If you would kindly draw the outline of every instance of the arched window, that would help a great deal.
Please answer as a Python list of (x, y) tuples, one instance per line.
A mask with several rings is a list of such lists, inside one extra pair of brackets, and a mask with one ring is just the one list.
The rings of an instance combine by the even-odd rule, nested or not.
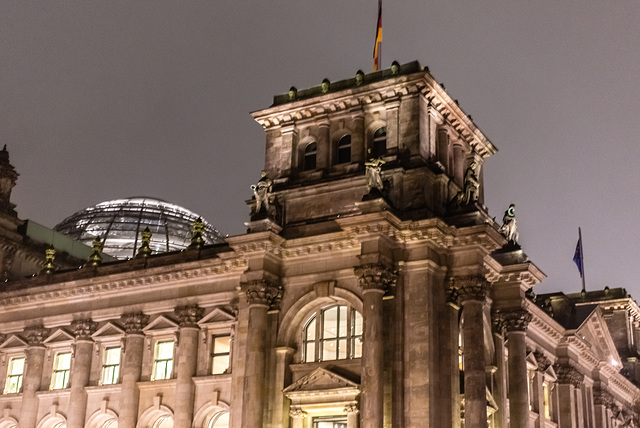
[(229, 426), (229, 413), (227, 412), (222, 412), (215, 415), (214, 416), (209, 422), (207, 426), (207, 428), (228, 428)]
[(152, 428), (173, 428), (173, 418), (169, 415), (163, 415), (159, 417), (158, 417), (154, 423), (153, 422)]
[(375, 132), (373, 136), (372, 143), (372, 147), (373, 151), (372, 154), (374, 158), (378, 158), (383, 156), (386, 154), (387, 134), (387, 130), (386, 125), (382, 127), (378, 128)]
[(305, 148), (303, 158), (303, 171), (315, 170), (316, 168), (317, 148), (317, 144), (314, 142), (308, 144)]
[(349, 163), (351, 162), (351, 135), (345, 135), (338, 140), (337, 151), (336, 164)]
[(339, 305), (322, 309), (311, 316), (303, 328), (303, 362), (323, 361), (354, 358), (359, 358), (362, 354), (362, 343), (363, 321), (361, 314), (349, 306)]

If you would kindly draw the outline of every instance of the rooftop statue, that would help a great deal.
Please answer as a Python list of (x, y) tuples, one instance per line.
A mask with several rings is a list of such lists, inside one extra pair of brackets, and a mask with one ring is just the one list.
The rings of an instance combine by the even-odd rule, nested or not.
[(509, 208), (505, 212), (503, 218), (503, 223), (499, 230), (499, 231), (508, 241), (510, 243), (518, 244), (519, 235), (517, 229), (515, 214), (515, 204), (510, 204)]
[(367, 193), (370, 193), (372, 189), (376, 189), (382, 191), (384, 186), (381, 175), (381, 171), (382, 165), (386, 163), (383, 159), (377, 158), (372, 158), (367, 162), (365, 162), (366, 172), (366, 177)]
[(464, 176), (464, 187), (456, 196), (454, 200), (457, 206), (466, 205), (476, 202), (479, 198), (479, 192), (480, 182), (478, 177), (479, 171), (479, 164), (473, 160), (466, 170)]
[(262, 171), (260, 179), (257, 184), (251, 185), (250, 187), (253, 191), (256, 202), (255, 205), (254, 214), (259, 213), (263, 206), (268, 213), (270, 209), (269, 197), (272, 191), (273, 182), (267, 175), (265, 171)]

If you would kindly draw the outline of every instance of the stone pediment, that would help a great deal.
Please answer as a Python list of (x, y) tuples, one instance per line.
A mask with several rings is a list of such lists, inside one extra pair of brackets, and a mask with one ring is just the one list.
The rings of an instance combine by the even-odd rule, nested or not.
[(65, 330), (61, 328), (59, 328), (47, 337), (42, 343), (49, 345), (53, 345), (59, 343), (67, 343), (75, 340), (74, 336)]
[(324, 368), (318, 368), (313, 371), (292, 384), (283, 391), (286, 394), (317, 391), (324, 391), (340, 389), (352, 389), (359, 390), (360, 385), (330, 371)]
[(582, 323), (576, 331), (577, 335), (582, 337), (590, 346), (591, 350), (600, 360), (609, 362), (616, 361), (620, 368), (622, 363), (605, 320), (602, 315), (602, 311), (599, 307), (591, 313)]
[(161, 315), (146, 326), (143, 330), (144, 332), (165, 331), (169, 330), (174, 331), (180, 326), (176, 322), (165, 316)]
[(230, 323), (235, 322), (235, 318), (232, 314), (225, 310), (221, 308), (215, 308), (214, 310), (200, 320), (197, 324), (201, 326), (215, 324)]
[(23, 339), (20, 337), (16, 335), (10, 335), (0, 346), (0, 350), (11, 349), (21, 348), (25, 348), (28, 347), (28, 343)]
[(104, 339), (117, 337), (121, 337), (126, 332), (121, 327), (111, 322), (107, 322), (106, 324), (99, 329), (95, 333), (91, 334), (93, 339)]

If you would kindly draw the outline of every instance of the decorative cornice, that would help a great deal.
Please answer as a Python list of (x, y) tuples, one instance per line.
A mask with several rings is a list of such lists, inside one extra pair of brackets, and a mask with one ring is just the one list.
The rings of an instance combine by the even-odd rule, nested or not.
[(197, 322), (201, 319), (204, 312), (204, 309), (195, 304), (191, 305), (180, 306), (175, 308), (175, 313), (179, 321), (180, 327), (193, 327), (198, 328)]
[(42, 345), (44, 341), (48, 335), (50, 329), (47, 329), (42, 326), (34, 326), (25, 328), (23, 335), (30, 346)]
[(137, 312), (135, 313), (128, 313), (123, 315), (121, 319), (122, 321), (122, 325), (124, 326), (126, 334), (142, 334), (142, 329), (148, 324), (149, 316), (141, 312)]
[(265, 306), (271, 309), (276, 309), (278, 306), (283, 294), (283, 287), (280, 285), (276, 285), (267, 280), (264, 279), (260, 280), (256, 280), (242, 283), (240, 287), (242, 292), (246, 297), (249, 306)]
[(77, 340), (92, 340), (92, 334), (96, 331), (97, 323), (90, 319), (73, 320), (70, 326), (73, 333)]
[(580, 387), (584, 380), (584, 374), (580, 372), (574, 367), (569, 365), (561, 364), (554, 364), (554, 369), (557, 376), (557, 380), (559, 384), (570, 384), (576, 387)]
[(384, 293), (391, 286), (395, 286), (397, 279), (397, 272), (393, 271), (382, 264), (378, 263), (372, 263), (354, 267), (354, 273), (358, 278), (358, 282), (364, 293), (371, 291), (378, 291)]

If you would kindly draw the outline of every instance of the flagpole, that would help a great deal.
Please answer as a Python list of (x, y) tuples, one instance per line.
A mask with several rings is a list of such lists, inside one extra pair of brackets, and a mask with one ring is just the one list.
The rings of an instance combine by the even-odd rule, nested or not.
[(585, 278), (584, 261), (584, 255), (582, 238), (581, 233), (581, 229), (579, 226), (579, 234), (580, 250), (582, 261), (581, 259), (582, 271), (582, 276), (581, 274), (582, 282), (582, 292), (586, 292)]

